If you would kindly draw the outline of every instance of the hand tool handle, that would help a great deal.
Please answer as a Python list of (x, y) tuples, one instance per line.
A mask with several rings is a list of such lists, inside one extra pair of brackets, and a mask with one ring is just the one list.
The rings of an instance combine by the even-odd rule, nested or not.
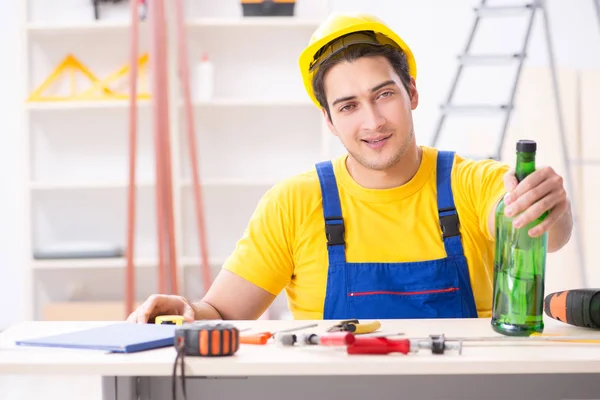
[(406, 354), (410, 352), (410, 340), (406, 339), (398, 339), (394, 340), (383, 337), (356, 337), (354, 343), (347, 347), (347, 354), (387, 354), (395, 352)]
[(354, 334), (361, 334), (374, 332), (378, 330), (381, 326), (381, 325), (379, 321), (372, 321), (374, 322), (366, 323), (360, 323), (356, 325), (356, 330), (355, 328)]
[(354, 335), (349, 332), (335, 332), (331, 333), (325, 334), (319, 336), (318, 341), (319, 339), (319, 344), (326, 346), (347, 346), (353, 344), (356, 340)]
[(320, 344), (320, 340), (319, 335), (318, 335), (314, 333), (301, 333), (296, 336), (296, 341), (299, 345), (303, 346), (312, 345), (318, 345)]
[(276, 344), (279, 346), (292, 346), (298, 341), (298, 337), (295, 334), (291, 333), (287, 333), (283, 332), (285, 333), (277, 333), (273, 336)]
[(260, 333), (251, 335), (241, 335), (240, 338), (240, 343), (243, 344), (253, 344), (262, 345), (266, 344), (269, 339), (272, 335), (268, 332), (262, 332), (264, 333)]

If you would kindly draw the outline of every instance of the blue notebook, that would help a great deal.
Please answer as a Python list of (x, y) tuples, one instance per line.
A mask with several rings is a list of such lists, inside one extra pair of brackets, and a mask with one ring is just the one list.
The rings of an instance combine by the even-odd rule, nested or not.
[(56, 347), (101, 350), (119, 353), (129, 353), (169, 346), (173, 346), (176, 326), (172, 325), (138, 324), (123, 322), (84, 330), (38, 338), (16, 341), (16, 345), (27, 346)]

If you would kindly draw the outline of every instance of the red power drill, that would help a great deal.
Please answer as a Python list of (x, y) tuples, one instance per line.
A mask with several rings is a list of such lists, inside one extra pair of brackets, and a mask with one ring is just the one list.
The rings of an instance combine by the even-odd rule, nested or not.
[(557, 320), (574, 326), (600, 329), (600, 289), (573, 289), (552, 293), (546, 296), (544, 302), (544, 310), (546, 315)]

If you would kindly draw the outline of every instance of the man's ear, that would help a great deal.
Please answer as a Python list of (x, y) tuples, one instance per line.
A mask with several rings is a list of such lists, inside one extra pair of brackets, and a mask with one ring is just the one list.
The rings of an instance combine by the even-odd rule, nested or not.
[(336, 136), (338, 136), (335, 128), (325, 108), (321, 108), (322, 113), (325, 120), (327, 124), (329, 130)]
[(409, 96), (410, 94), (411, 105), (411, 109), (413, 110), (417, 108), (419, 100), (419, 96), (418, 91), (416, 87), (416, 83), (415, 79), (411, 76), (409, 87), (410, 91)]

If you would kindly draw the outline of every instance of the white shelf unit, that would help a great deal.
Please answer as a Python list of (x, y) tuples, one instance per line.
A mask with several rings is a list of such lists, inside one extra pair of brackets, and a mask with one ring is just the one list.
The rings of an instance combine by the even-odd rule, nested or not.
[[(279, 180), (312, 167), (314, 163), (340, 154), (341, 149), (327, 129), (322, 116), (305, 94), (297, 64), (298, 56), (319, 23), (329, 12), (329, 3), (318, 0), (298, 0), (294, 17), (242, 17), (241, 4), (236, 0), (193, 0), (186, 3), (186, 11), (192, 91), (196, 79), (194, 71), (203, 51), (208, 52), (214, 65), (214, 100), (193, 103), (207, 234), (213, 278), (234, 248), (261, 196)], [(24, 102), (24, 145), (28, 185), (27, 198), (28, 250), (26, 255), (27, 283), (25, 298), (31, 319), (44, 319), (44, 314), (66, 319), (122, 318), (124, 296), (125, 258), (33, 259), (33, 252), (45, 246), (62, 245), (82, 241), (107, 243), (124, 248), (126, 242), (128, 150), (128, 101), (93, 100), (89, 101)], [(129, 4), (101, 3), (101, 20), (94, 21), (91, 2), (84, 0), (28, 0), (24, 2), (25, 99), (68, 54), (72, 54), (100, 78), (129, 62)], [(176, 48), (172, 34), (169, 39), (170, 103), (174, 197), (178, 257), (183, 295), (193, 298), (203, 295), (200, 264), (183, 104), (177, 77)], [(136, 243), (136, 302), (157, 291), (154, 149), (151, 101), (139, 101), (138, 132)], [(149, 49), (148, 23), (142, 22), (140, 28), (140, 55)], [(58, 86), (64, 90), (66, 78)], [(111, 309), (101, 310), (102, 303)]]

